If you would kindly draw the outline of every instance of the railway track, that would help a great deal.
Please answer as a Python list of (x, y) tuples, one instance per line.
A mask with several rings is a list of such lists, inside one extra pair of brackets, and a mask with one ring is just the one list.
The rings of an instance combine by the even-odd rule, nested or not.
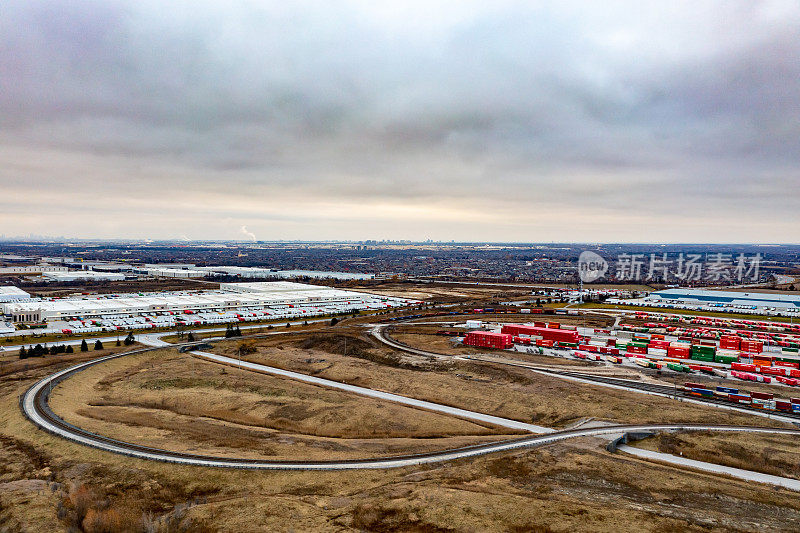
[[(579, 372), (564, 370), (557, 370), (540, 365), (533, 365), (508, 361), (500, 361), (496, 359), (484, 359), (479, 356), (468, 356), (467, 359), (518, 367), (558, 377), (611, 386), (617, 388), (622, 388), (686, 400), (744, 412), (748, 412), (760, 416), (769, 416), (775, 419), (780, 419), (800, 425), (800, 414), (787, 412), (770, 412), (742, 404), (735, 404), (714, 398), (707, 398), (683, 395), (675, 386), (661, 385), (635, 380), (602, 376), (586, 372)], [(387, 327), (382, 324), (373, 328), (372, 333), (378, 340), (396, 349), (423, 356), (438, 358), (453, 358), (458, 356), (446, 355), (410, 347), (391, 338), (386, 331)]]

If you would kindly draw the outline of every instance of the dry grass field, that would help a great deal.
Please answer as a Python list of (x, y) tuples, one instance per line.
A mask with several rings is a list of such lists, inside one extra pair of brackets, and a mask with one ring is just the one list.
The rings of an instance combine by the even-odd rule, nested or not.
[(160, 350), (117, 360), (90, 368), (54, 389), (51, 404), (55, 412), (70, 422), (91, 431), (119, 439), (172, 450), (215, 455), (279, 459), (340, 459), (423, 452), (509, 438), (516, 432), (499, 428), (487, 427), (456, 418), (288, 380), (209, 363), (171, 350)]
[[(67, 357), (47, 366), (28, 367), (0, 376), (0, 531), (148, 532), (341, 531), (511, 531), (560, 532), (797, 531), (800, 527), (800, 493), (647, 462), (621, 454), (609, 455), (600, 439), (586, 439), (450, 463), (383, 471), (305, 472), (272, 472), (208, 469), (138, 460), (77, 445), (35, 429), (19, 412), (18, 397), (35, 379), (71, 363)], [(413, 410), (413, 423), (399, 406), (361, 406), (365, 398), (352, 399), (321, 389), (205, 363), (167, 350), (144, 357), (122, 358), (80, 374), (57, 388), (53, 404), (88, 424), (198, 450), (232, 450), (238, 453), (310, 453), (325, 441), (349, 448), (352, 441), (398, 443), (400, 430), (416, 441), (434, 430), (448, 435), (434, 440), (503, 438), (492, 429)], [(383, 349), (349, 332), (347, 357), (341, 354), (343, 332), (310, 333), (304, 338), (227, 341), (218, 348), (231, 354), (243, 342), (254, 342), (256, 350), (249, 358), (377, 388), (440, 398), (471, 408), (541, 418), (569, 415), (596, 404), (611, 418), (721, 419), (718, 412), (623, 393), (607, 395), (608, 390), (570, 385), (484, 364), (428, 366)], [(271, 434), (292, 432), (297, 436), (293, 442), (270, 442)], [(321, 407), (344, 418), (336, 421), (314, 412)], [(392, 411), (396, 416), (371, 418)], [(384, 434), (370, 435), (370, 426)], [(349, 453), (338, 448), (324, 453)], [(122, 411), (139, 415), (126, 419)], [(267, 442), (275, 449), (258, 449)], [(360, 423), (349, 422), (350, 412)], [(269, 425), (284, 424), (278, 431)]]
[(729, 434), (714, 432), (693, 432), (680, 434), (665, 433), (634, 443), (638, 447), (682, 456), (687, 458), (780, 476), (800, 479), (800, 450), (797, 438), (789, 435)]
[[(524, 369), (482, 362), (451, 360), (430, 361), (388, 349), (370, 337), (337, 329), (324, 332), (309, 333), (307, 338), (294, 338), (289, 341), (276, 337), (254, 340), (221, 342), (215, 345), (214, 352), (235, 357), (239, 346), (244, 342), (253, 353), (243, 356), (246, 360), (376, 389), (551, 427), (563, 427), (587, 417), (613, 422), (673, 422), (767, 423), (764, 419), (707, 408), (665, 398), (632, 393), (591, 385), (579, 385), (556, 378), (534, 374)], [(347, 337), (347, 356), (343, 354)]]

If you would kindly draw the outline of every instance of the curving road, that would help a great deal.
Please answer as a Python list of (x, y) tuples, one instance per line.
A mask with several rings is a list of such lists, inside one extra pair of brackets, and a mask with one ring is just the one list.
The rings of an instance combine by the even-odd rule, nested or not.
[(95, 434), (68, 423), (53, 413), (48, 404), (49, 392), (52, 386), (89, 367), (112, 359), (156, 349), (149, 348), (100, 358), (65, 369), (41, 380), (28, 389), (21, 399), (21, 406), (25, 414), (34, 424), (53, 434), (78, 443), (110, 452), (138, 458), (174, 463), (211, 467), (286, 470), (326, 470), (385, 469), (456, 460), (516, 449), (539, 446), (573, 438), (612, 435), (627, 432), (661, 431), (665, 430), (738, 431), (760, 433), (800, 435), (800, 430), (749, 426), (669, 424), (620, 425), (559, 431), (499, 442), (422, 454), (370, 459), (319, 461), (289, 461), (227, 458), (181, 453), (129, 443)]
[[(224, 458), (175, 452), (121, 441), (93, 433), (68, 423), (55, 414), (48, 405), (49, 394), (53, 386), (87, 368), (113, 359), (154, 350), (159, 348), (147, 348), (103, 357), (67, 368), (41, 380), (29, 388), (20, 400), (22, 410), (33, 423), (50, 433), (81, 444), (106, 451), (144, 459), (209, 467), (288, 470), (335, 470), (396, 468), (431, 463), (449, 461), (522, 448), (539, 446), (573, 438), (612, 435), (628, 432), (675, 430), (708, 430), (800, 435), (800, 430), (749, 426), (679, 424), (619, 425), (558, 431), (498, 442), (423, 454), (368, 459), (320, 461), (291, 461)], [(199, 357), (295, 379), (407, 404), (421, 408), (439, 410), (467, 418), (478, 416), (475, 420), (502, 425), (510, 423), (517, 429), (537, 430), (541, 427), (500, 418), (373, 390), (255, 364), (201, 352), (192, 352)]]

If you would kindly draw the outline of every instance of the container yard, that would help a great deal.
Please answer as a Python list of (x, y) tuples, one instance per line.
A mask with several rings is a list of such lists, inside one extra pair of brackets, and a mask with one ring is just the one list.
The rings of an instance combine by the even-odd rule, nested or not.
[[(581, 327), (552, 322), (536, 321), (525, 324), (501, 324), (481, 323), (481, 331), (469, 331), (464, 338), (464, 345), (536, 353), (615, 364), (624, 364), (646, 368), (690, 374), (695, 373), (738, 380), (780, 385), (792, 387), (800, 385), (800, 325), (736, 319), (663, 315), (638, 312), (630, 316), (643, 324), (635, 325), (623, 321), (611, 329)], [(485, 340), (490, 336), (507, 335), (511, 342), (490, 342)], [(470, 330), (475, 321), (466, 321), (466, 329)]]
[(653, 292), (644, 298), (634, 299), (627, 299), (611, 298), (606, 301), (610, 304), (655, 307), (720, 312), (758, 314), (773, 316), (800, 317), (800, 295), (751, 292), (740, 292), (676, 288)]

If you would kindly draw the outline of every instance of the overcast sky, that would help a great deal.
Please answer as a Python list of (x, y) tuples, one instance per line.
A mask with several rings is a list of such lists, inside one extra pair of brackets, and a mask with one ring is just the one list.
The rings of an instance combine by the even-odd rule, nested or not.
[(0, 235), (40, 234), (91, 237), (222, 239), (419, 239), (509, 241), (800, 242), (800, 5), (799, 1), (541, 2), (437, 2), (349, 2), (4, 0), (0, 6)]

